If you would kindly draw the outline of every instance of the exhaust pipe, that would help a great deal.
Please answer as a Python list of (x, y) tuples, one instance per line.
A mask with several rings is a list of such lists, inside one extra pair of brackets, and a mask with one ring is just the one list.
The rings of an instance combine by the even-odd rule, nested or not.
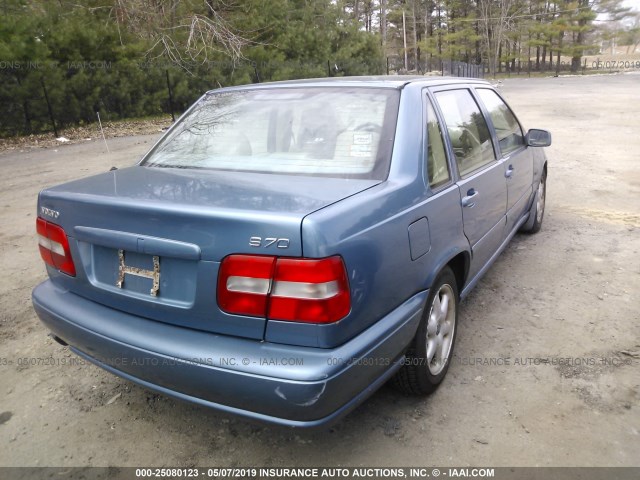
[(59, 344), (65, 347), (69, 345), (63, 340), (59, 337), (53, 334), (49, 334), (49, 338), (50, 337)]

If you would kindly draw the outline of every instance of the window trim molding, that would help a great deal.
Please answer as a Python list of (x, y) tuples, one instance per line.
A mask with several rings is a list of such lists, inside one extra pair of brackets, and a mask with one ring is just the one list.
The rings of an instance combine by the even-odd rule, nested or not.
[(433, 98), (434, 107), (437, 111), (437, 114), (441, 120), (442, 124), (446, 126), (443, 114), (439, 104), (435, 99), (435, 95), (440, 92), (458, 90), (465, 90), (467, 91), (485, 119), (490, 136), (494, 155), (494, 160), (480, 166), (476, 169), (462, 175), (459, 170), (449, 133), (447, 128), (446, 141), (449, 155), (451, 160), (450, 163), (455, 169), (455, 181), (467, 179), (477, 174), (483, 170), (490, 168), (503, 160), (501, 153), (496, 144), (496, 138), (493, 130), (493, 126), (492, 122), (487, 121), (487, 113), (485, 110), (484, 105), (480, 103), (475, 90), (475, 86), (470, 84), (456, 84), (434, 87), (430, 88), (429, 91)]
[[(422, 175), (425, 186), (429, 190), (434, 194), (444, 190), (456, 182), (457, 169), (454, 170), (452, 163), (454, 163), (450, 152), (449, 137), (448, 132), (442, 130), (444, 123), (434, 98), (429, 89), (424, 87), (421, 92), (423, 121), (421, 126), (423, 138), (422, 145)], [(443, 143), (443, 146), (449, 174), (448, 181), (438, 186), (432, 187), (429, 181), (427, 163), (429, 136), (428, 138), (427, 124), (428, 118), (427, 113), (429, 104), (431, 105), (437, 121)]]
[(500, 153), (500, 159), (507, 159), (515, 154), (519, 154), (527, 148), (526, 142), (520, 147), (505, 154), (502, 151), (497, 133), (491, 116), (480, 96), (478, 90), (487, 90), (492, 92), (499, 98), (512, 114), (518, 125), (521, 131), (523, 140), (525, 138), (526, 134), (521, 122), (515, 114), (510, 106), (500, 94), (495, 89), (488, 86), (473, 86), (474, 93), (484, 114), (489, 123), (490, 129), (494, 142), (496, 153)]

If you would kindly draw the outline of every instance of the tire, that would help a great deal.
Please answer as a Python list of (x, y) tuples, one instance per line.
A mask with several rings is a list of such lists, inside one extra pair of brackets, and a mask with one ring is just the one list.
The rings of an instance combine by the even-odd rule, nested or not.
[[(393, 383), (396, 388), (407, 394), (424, 395), (433, 392), (443, 380), (449, 367), (454, 347), (457, 330), (458, 307), (459, 301), (456, 279), (450, 267), (445, 267), (437, 276), (430, 290), (423, 315), (416, 334), (405, 355), (405, 363), (393, 378)], [(446, 313), (442, 309), (444, 300), (447, 302)], [(428, 351), (432, 358), (427, 357)], [(435, 314), (440, 311), (440, 315)]]
[(533, 221), (528, 221), (521, 230), (526, 233), (533, 234), (539, 232), (541, 228), (545, 210), (546, 200), (546, 181), (547, 173), (545, 168), (542, 174), (533, 204), (530, 211)]

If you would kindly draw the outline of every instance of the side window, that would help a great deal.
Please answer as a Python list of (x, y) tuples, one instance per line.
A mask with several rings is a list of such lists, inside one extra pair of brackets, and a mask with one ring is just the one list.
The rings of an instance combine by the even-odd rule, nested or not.
[(521, 148), (524, 146), (524, 136), (521, 128), (513, 113), (500, 97), (494, 91), (487, 89), (476, 89), (477, 92), (489, 113), (499, 141), (501, 151), (503, 156)]
[(447, 183), (451, 178), (447, 161), (444, 141), (439, 123), (432, 104), (427, 96), (426, 124), (427, 146), (426, 164), (428, 175), (428, 181), (431, 188), (436, 188)]
[(436, 92), (435, 96), (442, 112), (455, 155), (459, 172), (462, 177), (496, 160), (490, 135), (486, 121), (480, 109), (469, 90), (465, 89)]

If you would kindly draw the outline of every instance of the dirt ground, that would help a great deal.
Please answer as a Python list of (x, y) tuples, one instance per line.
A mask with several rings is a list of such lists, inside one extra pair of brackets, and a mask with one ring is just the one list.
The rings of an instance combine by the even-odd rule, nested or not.
[(89, 365), (25, 365), (21, 358), (68, 360), (73, 355), (47, 337), (47, 331), (34, 314), (30, 299), (31, 289), (46, 276), (37, 250), (35, 234), (36, 194), (43, 187), (134, 163), (157, 136), (110, 139), (108, 154), (101, 140), (49, 148), (14, 150), (0, 154), (0, 272), (0, 404), (0, 465), (5, 466), (400, 466), (640, 466), (640, 150), (640, 76), (636, 74), (505, 80), (501, 90), (526, 126), (551, 129), (555, 143), (548, 149), (549, 163), (547, 213), (541, 233), (533, 236), (518, 235), (462, 306), (456, 355), (447, 379), (435, 395), (425, 398), (406, 397), (386, 386), (336, 426), (312, 433), (255, 425), (153, 393)]

